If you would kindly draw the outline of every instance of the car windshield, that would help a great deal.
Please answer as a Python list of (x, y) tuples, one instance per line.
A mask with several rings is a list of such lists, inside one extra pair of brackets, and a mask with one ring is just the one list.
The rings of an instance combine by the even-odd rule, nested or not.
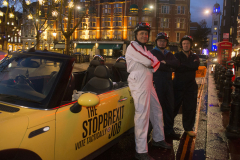
[(208, 59), (208, 56), (206, 55), (199, 55), (198, 54), (199, 58)]
[(0, 101), (18, 101), (34, 103), (41, 103), (41, 101), (45, 99), (51, 90), (62, 65), (62, 61), (56, 61), (55, 59), (38, 56), (31, 55), (11, 56), (0, 63)]

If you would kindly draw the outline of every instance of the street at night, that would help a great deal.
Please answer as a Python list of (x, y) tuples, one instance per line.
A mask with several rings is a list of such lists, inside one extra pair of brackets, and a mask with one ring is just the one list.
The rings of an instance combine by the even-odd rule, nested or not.
[(134, 160), (240, 160), (240, 27), (240, 0), (139, 0), (25, 0), (0, 0), (0, 151), (0, 160)]

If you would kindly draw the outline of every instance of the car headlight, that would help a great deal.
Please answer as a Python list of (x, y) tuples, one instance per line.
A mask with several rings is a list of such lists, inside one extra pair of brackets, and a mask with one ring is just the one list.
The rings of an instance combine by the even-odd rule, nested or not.
[(212, 61), (216, 62), (217, 60), (217, 58), (216, 58)]

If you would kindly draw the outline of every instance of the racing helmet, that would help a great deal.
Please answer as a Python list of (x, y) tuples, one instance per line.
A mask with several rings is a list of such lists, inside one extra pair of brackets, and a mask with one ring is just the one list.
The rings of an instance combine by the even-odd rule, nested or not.
[(149, 32), (147, 33), (150, 34), (150, 24), (148, 23), (143, 22), (139, 22), (139, 24), (138, 22), (134, 29), (135, 36), (137, 32), (141, 30), (145, 30)]
[(157, 45), (157, 40), (159, 39), (163, 39), (167, 40), (167, 46), (169, 41), (168, 38), (169, 40), (169, 38), (165, 32), (161, 32), (159, 33), (158, 33), (155, 40), (155, 44)]
[(192, 49), (193, 40), (192, 36), (185, 35), (185, 37), (184, 35), (180, 42), (180, 46), (182, 49), (182, 43), (185, 39), (186, 40), (190, 41), (190, 45)]

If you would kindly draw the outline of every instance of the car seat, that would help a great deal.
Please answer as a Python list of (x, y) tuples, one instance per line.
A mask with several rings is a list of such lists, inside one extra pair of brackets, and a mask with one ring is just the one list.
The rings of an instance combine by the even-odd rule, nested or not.
[(104, 65), (104, 61), (102, 57), (99, 55), (95, 55), (93, 60), (91, 61), (89, 66), (86, 71), (86, 73), (83, 80), (82, 87), (81, 87), (82, 89), (84, 85), (85, 86), (86, 83), (93, 77), (94, 77), (94, 72), (97, 66), (102, 65)]
[(122, 81), (123, 82), (127, 81), (127, 80), (129, 73), (127, 72), (127, 68), (126, 61), (125, 57), (119, 57), (116, 61), (112, 68), (113, 70), (113, 72), (116, 82)]
[(94, 77), (90, 79), (84, 87), (83, 87), (82, 91), (89, 91), (94, 92), (98, 94), (100, 94), (108, 91), (113, 89), (113, 84), (111, 79), (110, 78), (110, 73), (108, 67), (104, 65), (101, 65), (97, 66), (94, 72)]

